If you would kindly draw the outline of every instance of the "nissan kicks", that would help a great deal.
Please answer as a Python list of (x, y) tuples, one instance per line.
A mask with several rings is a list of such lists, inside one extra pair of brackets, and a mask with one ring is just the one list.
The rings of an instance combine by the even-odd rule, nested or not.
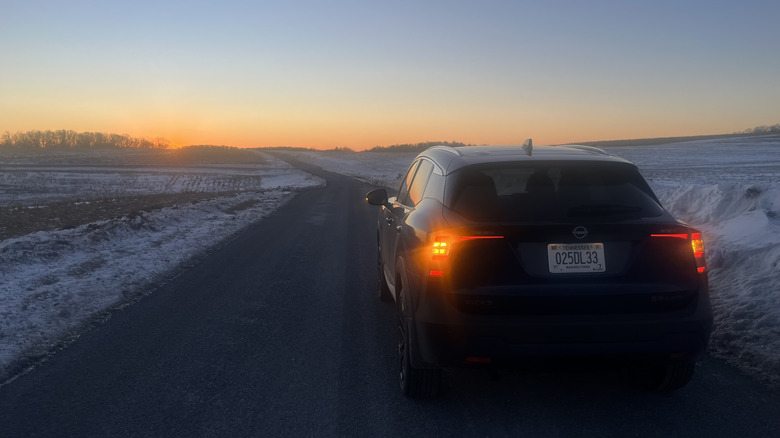
[(674, 217), (663, 207), (634, 164), (599, 149), (580, 145), (533, 147), (529, 140), (523, 146), (431, 147), (414, 158), (396, 196), (390, 198), (384, 188), (367, 193), (366, 202), (382, 207), (377, 221), (379, 298), (396, 304), (397, 312), (400, 383), (403, 393), (413, 398), (434, 396), (439, 390), (443, 368), (472, 365), (496, 366), (541, 359), (595, 359), (632, 365), (645, 383), (660, 391), (673, 391), (686, 385), (694, 374), (694, 366), (705, 350), (713, 327), (702, 233)]

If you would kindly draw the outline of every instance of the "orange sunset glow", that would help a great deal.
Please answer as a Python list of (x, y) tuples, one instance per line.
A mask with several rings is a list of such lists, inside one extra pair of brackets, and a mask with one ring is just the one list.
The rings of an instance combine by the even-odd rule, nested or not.
[(359, 150), (379, 145), (447, 140), (476, 144), (518, 144), (530, 136), (539, 144), (633, 138), (728, 133), (780, 120), (780, 60), (769, 56), (780, 36), (768, 13), (756, 15), (743, 6), (709, 5), (704, 9), (672, 3), (602, 5), (571, 2), (554, 5), (501, 1), (484, 4), (466, 2), (330, 5), (313, 2), (203, 5), (177, 2), (161, 8), (154, 2), (90, 7), (52, 2), (44, 9), (21, 2), (5, 8), (0, 35), (4, 68), (0, 70), (0, 133), (41, 129), (114, 132), (143, 137), (166, 137), (173, 145), (212, 144), (251, 147), (291, 146), (320, 148), (347, 147)]

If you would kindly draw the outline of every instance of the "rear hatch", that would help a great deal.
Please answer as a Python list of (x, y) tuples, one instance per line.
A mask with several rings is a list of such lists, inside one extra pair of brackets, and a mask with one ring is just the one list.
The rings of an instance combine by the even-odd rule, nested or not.
[(448, 267), (439, 271), (448, 273), (446, 289), (450, 291), (453, 304), (465, 312), (524, 314), (631, 314), (693, 311), (701, 282), (698, 268), (703, 267), (703, 251), (697, 261), (692, 248), (692, 230), (676, 221), (662, 206), (635, 166), (624, 162), (537, 161), (482, 164), (466, 167), (448, 176), (443, 215), (449, 225), (458, 231), (449, 231), (452, 242), (447, 258)]

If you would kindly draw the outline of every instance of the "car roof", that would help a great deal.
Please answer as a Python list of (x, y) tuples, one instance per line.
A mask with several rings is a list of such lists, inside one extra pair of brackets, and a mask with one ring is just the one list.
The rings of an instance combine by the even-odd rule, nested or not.
[(434, 146), (421, 153), (417, 157), (427, 157), (439, 165), (445, 174), (453, 172), (463, 167), (471, 165), (510, 162), (568, 161), (615, 162), (613, 163), (633, 164), (625, 159), (612, 155), (600, 148), (582, 145), (561, 145), (559, 146), (466, 146), (462, 147)]

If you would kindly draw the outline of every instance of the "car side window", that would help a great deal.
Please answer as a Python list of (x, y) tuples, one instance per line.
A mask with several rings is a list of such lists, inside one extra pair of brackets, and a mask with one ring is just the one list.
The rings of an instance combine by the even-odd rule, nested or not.
[(409, 189), (409, 196), (408, 205), (413, 206), (417, 205), (422, 198), (425, 187), (432, 172), (434, 167), (430, 161), (426, 160), (421, 160), (415, 176)]
[(403, 205), (408, 205), (408, 199), (409, 189), (416, 171), (419, 166), (420, 162), (419, 160), (411, 165), (407, 173), (402, 182), (397, 198), (397, 202)]
[(443, 202), (444, 196), (444, 192), (445, 178), (434, 171), (431, 174), (426, 185), (423, 197), (426, 198), (432, 198), (440, 202)]

